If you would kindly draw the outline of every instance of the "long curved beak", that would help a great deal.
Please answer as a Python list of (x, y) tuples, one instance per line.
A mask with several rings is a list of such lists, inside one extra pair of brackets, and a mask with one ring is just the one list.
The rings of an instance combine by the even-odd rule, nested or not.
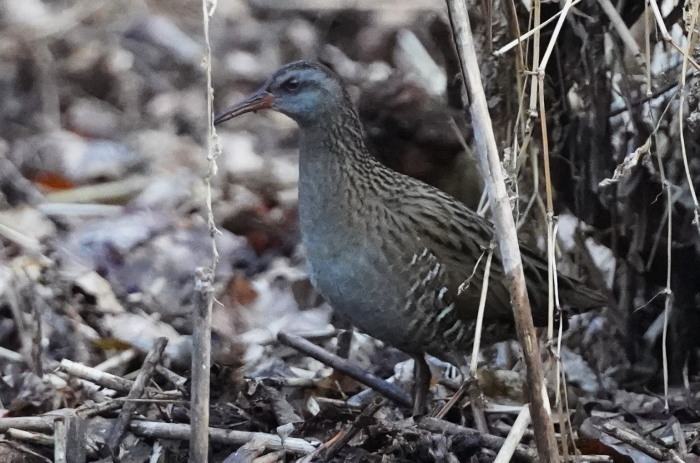
[(215, 118), (214, 124), (217, 125), (228, 120), (249, 112), (254, 112), (259, 110), (272, 108), (274, 100), (274, 96), (266, 91), (262, 90), (257, 91), (244, 100), (234, 105)]

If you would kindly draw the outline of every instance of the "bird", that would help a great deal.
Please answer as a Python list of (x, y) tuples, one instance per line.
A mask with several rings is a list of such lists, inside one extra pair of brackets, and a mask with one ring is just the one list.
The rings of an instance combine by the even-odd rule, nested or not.
[[(363, 332), (410, 355), (415, 360), (413, 414), (423, 414), (431, 375), (425, 359), (426, 353), (461, 368), (465, 367), (469, 349), (473, 340), (484, 273), (484, 257), (494, 243), (494, 228), (491, 222), (444, 192), (421, 181), (394, 171), (380, 163), (366, 148), (361, 123), (348, 91), (338, 75), (320, 63), (305, 60), (287, 63), (271, 75), (261, 88), (215, 117), (215, 125), (250, 112), (270, 109), (290, 117), (299, 125), (299, 225), (311, 281), (338, 314)], [(492, 342), (513, 337), (514, 322), (507, 280), (499, 251), (494, 249), (484, 313), (484, 327)], [(547, 263), (536, 250), (521, 246), (524, 270), (535, 324), (541, 327), (547, 323)], [(602, 299), (575, 280), (561, 276), (559, 280), (559, 296), (564, 304), (582, 310), (594, 308)]]

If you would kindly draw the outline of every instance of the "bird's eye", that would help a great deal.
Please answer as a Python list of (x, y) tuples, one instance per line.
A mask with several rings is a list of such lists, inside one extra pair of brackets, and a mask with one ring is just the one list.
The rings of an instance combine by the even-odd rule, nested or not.
[(300, 82), (295, 78), (293, 77), (288, 79), (282, 83), (282, 87), (284, 90), (293, 92), (299, 89), (300, 87)]

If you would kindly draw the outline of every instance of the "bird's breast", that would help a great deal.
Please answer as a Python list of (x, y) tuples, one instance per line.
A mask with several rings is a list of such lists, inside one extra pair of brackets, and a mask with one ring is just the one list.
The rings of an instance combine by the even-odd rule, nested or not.
[(348, 192), (338, 183), (327, 186), (326, 191), (319, 191), (317, 183), (313, 185), (300, 185), (300, 197), (299, 210), (302, 239), (306, 252), (310, 276), (314, 285), (339, 314), (364, 331), (380, 339), (387, 340), (386, 335), (395, 329), (396, 317), (391, 308), (401, 305), (401, 292), (393, 282), (400, 277), (388, 263), (392, 260), (381, 245), (381, 237), (367, 219), (365, 206), (353, 196), (357, 192)]

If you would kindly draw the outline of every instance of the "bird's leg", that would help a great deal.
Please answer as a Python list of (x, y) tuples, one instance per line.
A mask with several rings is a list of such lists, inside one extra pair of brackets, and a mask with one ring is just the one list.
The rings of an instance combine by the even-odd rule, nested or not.
[(425, 359), (424, 354), (411, 355), (414, 360), (414, 383), (413, 396), (414, 400), (413, 405), (413, 416), (419, 416), (425, 414), (427, 407), (427, 401), (431, 378), (432, 377), (430, 369)]
[(353, 327), (348, 324), (343, 324), (347, 326), (338, 326), (341, 330), (338, 335), (337, 340), (337, 349), (336, 354), (340, 357), (345, 359), (349, 358), (349, 354), (351, 350), (352, 343), (353, 337)]

